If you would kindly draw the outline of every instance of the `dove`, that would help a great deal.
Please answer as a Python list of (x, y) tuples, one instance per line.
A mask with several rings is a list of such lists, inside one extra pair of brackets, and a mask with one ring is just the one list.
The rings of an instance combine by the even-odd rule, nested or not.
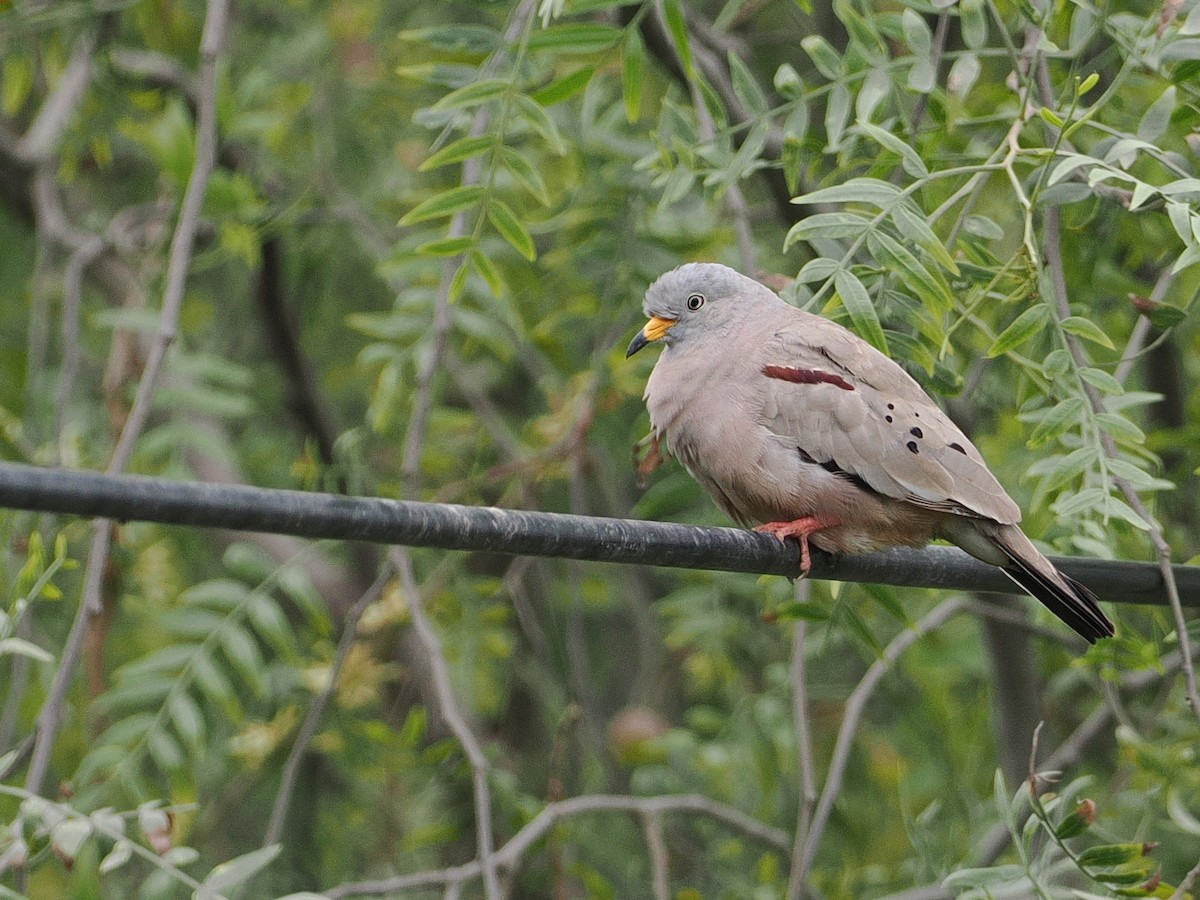
[(1021, 512), (987, 466), (976, 447), (899, 364), (837, 323), (792, 307), (769, 288), (721, 264), (691, 262), (662, 275), (647, 291), (643, 309), (650, 319), (628, 346), (627, 358), (655, 341), (664, 345), (643, 392), (655, 441), (660, 441), (738, 524), (800, 543), (802, 575), (811, 569), (809, 543), (831, 554), (860, 554), (944, 539), (999, 569), (1091, 643), (1115, 633), (1091, 590), (1058, 570), (1019, 528)]

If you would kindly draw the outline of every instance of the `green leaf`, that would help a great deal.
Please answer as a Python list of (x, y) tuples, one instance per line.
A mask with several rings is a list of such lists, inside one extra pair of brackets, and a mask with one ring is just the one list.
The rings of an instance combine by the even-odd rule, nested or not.
[(950, 273), (956, 275), (960, 272), (955, 261), (923, 216), (905, 203), (899, 203), (890, 208), (890, 215), (900, 232), (919, 246), (935, 261)]
[(773, 79), (773, 85), (777, 93), (782, 97), (788, 100), (796, 100), (802, 98), (804, 94), (804, 82), (793, 66), (789, 63), (784, 63), (777, 69)]
[(799, 204), (837, 203), (859, 202), (868, 203), (887, 209), (892, 206), (901, 194), (901, 189), (890, 183), (871, 178), (855, 178), (841, 184), (816, 190), (795, 198), (791, 202)]
[(883, 352), (888, 353), (888, 345), (876, 311), (865, 287), (856, 275), (847, 269), (839, 269), (834, 276), (835, 288), (861, 337)]
[(561, 155), (565, 154), (565, 146), (557, 127), (546, 110), (532, 98), (523, 94), (517, 94), (516, 99), (516, 110), (526, 122), (538, 132), (556, 154)]
[(1050, 409), (1048, 413), (1043, 417), (1029, 437), (1027, 444), (1032, 450), (1042, 446), (1065, 432), (1077, 423), (1084, 406), (1084, 399), (1077, 397), (1069, 397)]
[(54, 656), (39, 646), (27, 640), (17, 637), (11, 637), (0, 640), (0, 657), (7, 655), (26, 657), (38, 662), (49, 663), (54, 661)]
[(215, 866), (204, 880), (201, 887), (196, 893), (196, 900), (216, 900), (217, 896), (232, 887), (243, 884), (273, 861), (280, 854), (281, 846), (276, 844), (243, 855)]
[(959, 9), (962, 36), (966, 46), (972, 50), (980, 50), (987, 41), (988, 25), (988, 19), (986, 11), (985, 0), (960, 0)]
[(1079, 154), (1065, 154), (1061, 160), (1054, 168), (1049, 175), (1046, 183), (1049, 187), (1060, 181), (1075, 170), (1085, 165), (1103, 165), (1100, 161), (1090, 156)]
[(946, 83), (948, 91), (960, 97), (965, 97), (976, 83), (981, 73), (981, 64), (976, 54), (972, 53), (965, 53), (957, 58), (951, 66)]
[(1015, 882), (1026, 876), (1024, 868), (1016, 864), (1004, 864), (983, 868), (968, 868), (955, 871), (942, 880), (942, 886), (948, 889), (973, 888), (985, 889)]
[(840, 147), (846, 124), (849, 118), (851, 103), (851, 96), (848, 88), (842, 81), (833, 85), (828, 98), (825, 119), (826, 138), (828, 150), (832, 151)]
[(1138, 138), (1145, 141), (1156, 141), (1167, 131), (1173, 113), (1177, 104), (1177, 90), (1174, 84), (1168, 86), (1143, 115), (1138, 125), (1137, 132)]
[(843, 64), (842, 57), (825, 38), (818, 34), (808, 34), (801, 41), (801, 46), (812, 60), (818, 71), (826, 78), (831, 81), (835, 81), (841, 77)]
[(955, 299), (948, 286), (940, 276), (931, 272), (906, 248), (887, 234), (880, 231), (869, 234), (868, 245), (873, 255), (884, 267), (893, 271), (904, 285), (936, 312), (947, 312), (954, 308)]
[(193, 748), (200, 748), (203, 742), (205, 731), (204, 718), (198, 706), (188, 693), (183, 690), (177, 690), (170, 697), (168, 701), (168, 711), (177, 732), (184, 741)]
[(544, 181), (536, 169), (523, 154), (511, 147), (505, 146), (500, 149), (500, 158), (503, 165), (525, 189), (544, 205), (550, 205), (550, 199)]
[(794, 195), (798, 187), (800, 170), (804, 160), (804, 152), (803, 143), (800, 139), (789, 134), (785, 136), (782, 147), (780, 160), (786, 182), (788, 193)]
[(1063, 320), (1060, 324), (1064, 331), (1110, 349), (1115, 349), (1113, 342), (1095, 323), (1088, 319), (1078, 316), (1072, 316)]
[(1041, 106), (1038, 111), (1040, 117), (1046, 122), (1057, 128), (1062, 128), (1065, 123), (1063, 119), (1055, 112), (1047, 107)]
[(663, 0), (662, 7), (663, 14), (677, 54), (686, 75), (692, 80), (696, 77), (684, 13), (679, 0)]
[(536, 258), (536, 250), (532, 237), (510, 208), (502, 200), (492, 199), (487, 208), (487, 215), (499, 234), (515, 249), (530, 262)]
[(501, 36), (498, 31), (483, 26), (459, 23), (452, 25), (440, 25), (400, 32), (398, 36), (401, 41), (424, 43), (435, 49), (445, 52), (482, 54), (492, 52), (501, 46)]
[(1146, 847), (1142, 842), (1133, 843), (1111, 844), (1094, 846), (1083, 851), (1078, 858), (1078, 863), (1082, 866), (1089, 867), (1106, 867), (1122, 865), (1142, 858)]
[(476, 137), (468, 137), (460, 139), (437, 151), (419, 165), (418, 171), (428, 171), (449, 164), (457, 163), (480, 154), (490, 149), (496, 145), (498, 135), (493, 134)]
[(1095, 420), (1118, 440), (1123, 440), (1133, 445), (1141, 445), (1145, 443), (1146, 435), (1140, 428), (1127, 418), (1115, 412), (1104, 412), (1096, 415)]
[(994, 358), (1016, 348), (1042, 330), (1049, 317), (1049, 309), (1045, 304), (1039, 303), (1026, 310), (996, 337), (991, 346), (985, 354), (986, 358)]
[(856, 214), (847, 212), (813, 214), (804, 218), (791, 227), (785, 238), (783, 249), (786, 251), (794, 242), (816, 238), (830, 240), (856, 237), (864, 232), (870, 225), (870, 220)]
[(622, 53), (622, 90), (627, 119), (629, 123), (636, 123), (640, 117), (645, 65), (645, 48), (639, 30), (635, 27), (627, 28)]
[(924, 178), (929, 175), (929, 169), (925, 167), (925, 163), (912, 148), (894, 134), (868, 122), (859, 120), (858, 125), (867, 134), (885, 149), (889, 150), (899, 156), (904, 170), (915, 178)]
[(527, 45), (531, 51), (551, 50), (559, 52), (588, 54), (602, 51), (614, 45), (621, 37), (622, 33), (621, 29), (607, 25), (594, 23), (582, 24), (557, 24), (535, 31), (529, 38)]
[(932, 38), (928, 25), (920, 15), (910, 8), (905, 8), (902, 13), (901, 21), (906, 41), (915, 56), (928, 58), (931, 52)]
[(1165, 330), (1181, 323), (1187, 316), (1187, 312), (1175, 306), (1167, 304), (1157, 304), (1147, 315), (1154, 327)]
[(857, 96), (855, 103), (855, 117), (861, 122), (868, 122), (873, 112), (892, 90), (891, 80), (885, 68), (873, 68), (867, 75)]
[(1112, 375), (1105, 371), (1092, 367), (1085, 367), (1078, 372), (1081, 379), (1107, 393), (1118, 394), (1124, 393), (1124, 388)]
[(550, 106), (568, 99), (586, 88), (596, 71), (594, 67), (585, 67), (579, 69), (551, 82), (533, 93), (532, 98), (542, 106)]
[(925, 57), (917, 57), (910, 68), (906, 83), (908, 88), (918, 93), (927, 94), (932, 92), (936, 84), (936, 70), (929, 58)]
[(765, 115), (768, 110), (768, 102), (756, 78), (737, 53), (730, 51), (728, 55), (728, 60), (734, 93), (752, 116), (759, 117)]
[(819, 257), (811, 260), (803, 266), (797, 276), (797, 281), (801, 283), (809, 283), (826, 280), (834, 275), (841, 267), (838, 261), (825, 257)]
[(484, 279), (494, 296), (502, 296), (504, 289), (504, 283), (499, 271), (489, 257), (477, 248), (471, 252), (470, 257), (471, 263), (476, 272)]
[(462, 185), (450, 189), (426, 200), (419, 204), (400, 219), (399, 225), (406, 226), (433, 219), (447, 217), (470, 208), (478, 204), (485, 192), (481, 185)]
[(221, 645), (226, 656), (256, 695), (262, 695), (265, 689), (264, 672), (262, 657), (257, 644), (246, 632), (236, 625), (229, 625), (221, 630), (219, 636)]
[(450, 257), (463, 252), (472, 245), (474, 239), (470, 236), (460, 236), (441, 239), (427, 242), (417, 247), (415, 251), (417, 254), (438, 257)]
[(509, 81), (502, 79), (485, 79), (461, 87), (444, 96), (433, 105), (432, 109), (439, 111), (447, 111), (475, 107), (508, 91), (512, 85)]
[(813, 602), (800, 602), (792, 601), (781, 605), (771, 611), (776, 621), (802, 620), (809, 621), (827, 621), (831, 616), (830, 611), (823, 605)]

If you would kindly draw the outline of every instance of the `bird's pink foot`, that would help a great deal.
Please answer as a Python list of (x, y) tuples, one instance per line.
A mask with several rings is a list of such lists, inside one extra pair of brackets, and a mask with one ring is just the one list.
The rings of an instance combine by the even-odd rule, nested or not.
[(837, 522), (825, 522), (814, 516), (807, 516), (791, 521), (766, 523), (752, 529), (757, 532), (771, 534), (777, 537), (781, 542), (790, 537), (796, 538), (800, 546), (800, 567), (802, 576), (806, 576), (809, 572), (812, 564), (808, 541), (810, 535), (821, 530), (835, 526)]

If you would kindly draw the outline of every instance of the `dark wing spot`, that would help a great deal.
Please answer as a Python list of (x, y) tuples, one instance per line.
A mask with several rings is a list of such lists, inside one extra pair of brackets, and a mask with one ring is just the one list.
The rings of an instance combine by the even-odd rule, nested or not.
[(914, 412), (914, 416), (917, 418), (919, 418), (919, 412)]
[(888, 403), (886, 407), (890, 410), (894, 410), (895, 408), (894, 404), (892, 403)]
[(888, 423), (892, 423), (893, 422), (893, 418), (891, 415), (887, 415), (886, 414), (885, 419)]
[(952, 449), (957, 451), (962, 454), (966, 455), (966, 451), (958, 442), (954, 442), (947, 445)]
[(910, 430), (910, 434), (919, 439), (923, 438), (923, 434), (922, 430), (918, 427), (914, 427)]
[(916, 454), (919, 452), (918, 447), (915, 441), (909, 441), (906, 445), (910, 452)]
[(833, 385), (847, 391), (853, 391), (854, 387), (841, 376), (816, 369), (804, 369), (786, 366), (768, 365), (762, 368), (762, 374), (769, 378), (777, 379), (799, 384), (819, 384), (824, 383)]

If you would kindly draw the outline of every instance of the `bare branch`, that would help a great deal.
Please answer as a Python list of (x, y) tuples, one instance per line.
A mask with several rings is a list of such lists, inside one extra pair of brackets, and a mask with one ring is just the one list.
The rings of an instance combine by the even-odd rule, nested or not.
[[(590, 795), (577, 797), (549, 804), (513, 836), (495, 855), (497, 864), (511, 871), (516, 869), (526, 854), (547, 832), (564, 819), (599, 812), (616, 812), (642, 814), (688, 813), (713, 819), (757, 842), (784, 852), (791, 846), (788, 835), (728, 806), (700, 794), (642, 797), (615, 795)], [(377, 895), (455, 882), (461, 883), (481, 875), (481, 866), (477, 859), (463, 865), (374, 881), (343, 884), (321, 892), (331, 900), (354, 895)]]
[(99, 31), (107, 26), (102, 22), (98, 27), (89, 29), (76, 40), (68, 64), (53, 92), (42, 106), (30, 127), (13, 148), (14, 155), (24, 163), (37, 164), (52, 158), (63, 134), (73, 118), (91, 81), (95, 54), (99, 41)]
[(834, 804), (840, 791), (854, 736), (868, 700), (881, 679), (904, 651), (922, 636), (935, 629), (966, 607), (966, 601), (960, 597), (952, 597), (939, 604), (912, 628), (901, 633), (888, 644), (880, 658), (871, 665), (847, 700), (843, 721), (837, 738), (824, 788), (814, 814), (811, 828), (807, 836), (798, 868), (792, 872), (792, 881), (802, 883), (806, 880)]
[(648, 847), (651, 866), (653, 895), (655, 900), (671, 900), (668, 872), (668, 854), (662, 831), (661, 815), (656, 812), (642, 811), (641, 818)]
[(319, 726), (324, 712), (337, 689), (341, 670), (356, 638), (358, 624), (365, 610), (380, 597), (392, 574), (390, 568), (385, 568), (366, 592), (361, 595), (348, 612), (330, 670), (328, 684), (314, 700), (293, 743), (281, 774), (280, 784), (263, 841), (263, 847), (269, 847), (279, 842), (302, 760)]
[(1175, 890), (1170, 896), (1169, 900), (1184, 900), (1200, 879), (1200, 862), (1198, 862), (1186, 875)]
[[(201, 44), (201, 100), (197, 122), (196, 157), (172, 243), (158, 339), (143, 374), (135, 401), (106, 471), (112, 475), (127, 467), (134, 442), (144, 428), (166, 349), (173, 340), (205, 188), (215, 162), (216, 134), (216, 68), (225, 28), (228, 0), (208, 0)], [(83, 595), (50, 690), (38, 717), (37, 740), (26, 779), (26, 788), (33, 794), (41, 790), (59, 725), (67, 691), (77, 666), (89, 622), (100, 609), (100, 592), (113, 529), (111, 520), (97, 520), (85, 573)], [(76, 98), (68, 106), (73, 109)]]

